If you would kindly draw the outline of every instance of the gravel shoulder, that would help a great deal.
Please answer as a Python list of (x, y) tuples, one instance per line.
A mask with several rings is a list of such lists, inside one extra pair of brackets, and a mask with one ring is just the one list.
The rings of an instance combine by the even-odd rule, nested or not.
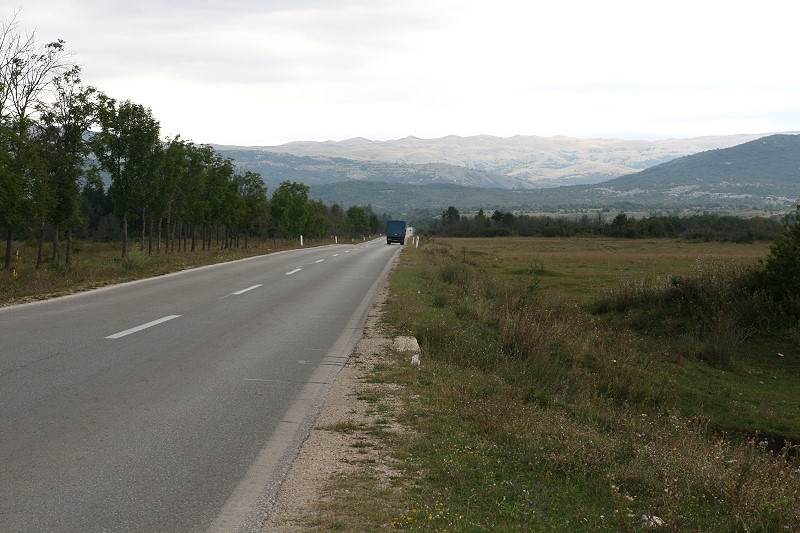
[[(391, 474), (391, 460), (386, 451), (373, 439), (369, 446), (363, 446), (365, 440), (370, 438), (365, 431), (341, 431), (336, 428), (361, 428), (372, 427), (380, 416), (369, 402), (363, 399), (371, 393), (370, 389), (391, 387), (391, 385), (369, 383), (365, 381), (383, 353), (390, 349), (410, 353), (409, 357), (419, 349), (415, 339), (403, 337), (395, 339), (385, 337), (380, 327), (381, 308), (387, 296), (387, 289), (383, 288), (367, 318), (362, 339), (357, 344), (353, 353), (336, 377), (314, 426), (299, 452), (284, 480), (262, 529), (263, 533), (295, 533), (308, 530), (320, 511), (318, 504), (332, 497), (325, 490), (333, 476), (351, 474), (368, 467), (373, 475), (381, 475), (388, 479)], [(353, 452), (357, 447), (360, 453)]]

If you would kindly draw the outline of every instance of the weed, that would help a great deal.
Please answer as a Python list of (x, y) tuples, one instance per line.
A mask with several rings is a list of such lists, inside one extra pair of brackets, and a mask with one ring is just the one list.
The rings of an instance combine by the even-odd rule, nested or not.
[[(407, 531), (637, 531), (653, 527), (670, 531), (782, 531), (800, 528), (800, 483), (794, 447), (775, 448), (769, 438), (746, 439), (725, 430), (737, 422), (712, 409), (722, 405), (736, 413), (735, 401), (764, 414), (762, 389), (747, 389), (742, 378), (747, 374), (754, 383), (764, 379), (751, 366), (755, 358), (738, 356), (757, 336), (752, 320), (733, 311), (760, 298), (740, 289), (747, 270), (740, 264), (691, 258), (679, 273), (643, 273), (593, 287), (600, 303), (596, 305), (554, 288), (554, 279), (569, 285), (569, 278), (552, 268), (546, 284), (537, 274), (534, 290), (525, 290), (534, 275), (526, 266), (498, 269), (498, 257), (507, 262), (524, 247), (517, 239), (504, 250), (495, 239), (489, 249), (471, 241), (468, 261), (450, 252), (446, 241), (438, 239), (437, 250), (404, 251), (402, 263), (392, 275), (392, 286), (404, 289), (387, 307), (391, 327), (416, 334), (428, 362), (423, 370), (405, 374), (387, 365), (381, 372), (409, 398), (399, 418), (413, 430), (394, 439), (394, 449), (403, 469), (396, 480), (406, 504), (384, 525)], [(775, 394), (790, 400), (792, 365), (773, 380)], [(416, 281), (441, 298), (436, 306), (409, 289)], [(573, 252), (573, 261), (588, 265), (591, 261)], [(633, 262), (616, 250), (618, 261)], [(786, 418), (774, 421), (788, 429)]]
[(464, 263), (449, 262), (439, 267), (439, 275), (442, 280), (447, 283), (464, 287), (468, 286), (471, 280), (471, 274), (468, 266)]
[(127, 257), (120, 259), (123, 270), (136, 272), (144, 269), (148, 262), (149, 257), (146, 253), (136, 250), (132, 250), (125, 256)]
[(739, 326), (731, 314), (718, 310), (707, 321), (702, 337), (698, 344), (698, 356), (705, 361), (718, 366), (729, 366), (733, 364), (736, 353), (747, 336), (746, 331)]
[(323, 427), (322, 429), (344, 433), (352, 433), (363, 429), (362, 425), (356, 423), (351, 421), (342, 421), (344, 422), (339, 422), (330, 426)]

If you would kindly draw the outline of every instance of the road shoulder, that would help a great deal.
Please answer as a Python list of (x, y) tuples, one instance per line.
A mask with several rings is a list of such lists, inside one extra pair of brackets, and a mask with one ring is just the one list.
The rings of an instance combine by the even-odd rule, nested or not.
[[(262, 527), (263, 533), (297, 533), (311, 528), (321, 512), (321, 504), (331, 497), (327, 489), (333, 477), (352, 475), (367, 467), (372, 475), (380, 475), (387, 479), (391, 476), (392, 460), (382, 445), (365, 431), (358, 429), (374, 427), (381, 414), (376, 411), (371, 403), (363, 399), (370, 395), (370, 389), (391, 387), (386, 384), (367, 383), (367, 378), (383, 353), (392, 348), (393, 339), (385, 337), (380, 327), (381, 309), (387, 295), (385, 287), (380, 293), (367, 318), (363, 335), (347, 362), (337, 375), (315, 424), (282, 483), (270, 512)], [(371, 440), (366, 446), (364, 440)]]

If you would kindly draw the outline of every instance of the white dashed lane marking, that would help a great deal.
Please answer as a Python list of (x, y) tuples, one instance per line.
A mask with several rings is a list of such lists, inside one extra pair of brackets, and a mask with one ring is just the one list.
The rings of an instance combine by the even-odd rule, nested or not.
[(154, 326), (173, 319), (180, 317), (182, 315), (170, 315), (123, 331), (105, 337), (108, 339), (115, 339), (123, 337)]
[(240, 295), (249, 291), (260, 287), (264, 285), (262, 284), (257, 284), (247, 288), (231, 293), (231, 295)]

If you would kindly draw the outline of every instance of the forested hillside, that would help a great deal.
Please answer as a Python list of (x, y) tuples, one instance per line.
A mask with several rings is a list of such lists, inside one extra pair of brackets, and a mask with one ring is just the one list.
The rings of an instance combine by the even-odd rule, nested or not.
[(593, 193), (603, 197), (623, 197), (650, 202), (674, 203), (709, 202), (729, 203), (739, 201), (761, 201), (767, 204), (784, 205), (796, 201), (800, 195), (800, 135), (772, 135), (730, 148), (711, 150), (673, 160), (647, 169), (637, 173), (614, 179), (589, 189)]

